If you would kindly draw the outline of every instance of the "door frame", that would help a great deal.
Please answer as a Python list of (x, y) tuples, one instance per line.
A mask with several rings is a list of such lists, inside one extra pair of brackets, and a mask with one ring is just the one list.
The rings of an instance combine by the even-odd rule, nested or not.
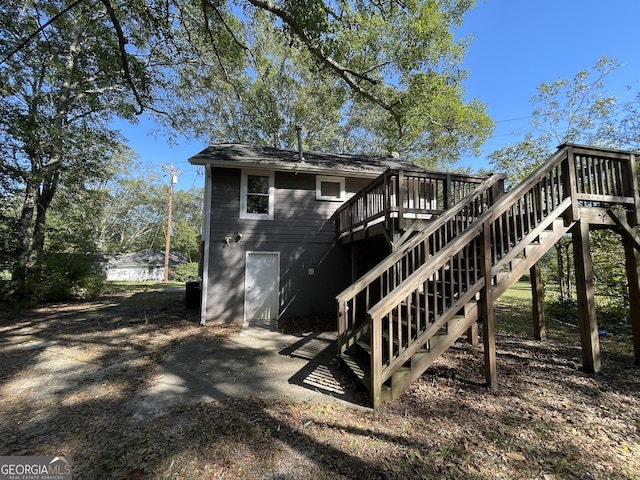
[(245, 325), (249, 320), (247, 317), (247, 308), (248, 276), (249, 259), (251, 255), (267, 255), (276, 257), (277, 264), (275, 284), (276, 286), (275, 290), (276, 298), (276, 308), (275, 319), (276, 321), (279, 314), (280, 300), (280, 252), (268, 251), (246, 251), (245, 256), (244, 294), (243, 309), (243, 321)]

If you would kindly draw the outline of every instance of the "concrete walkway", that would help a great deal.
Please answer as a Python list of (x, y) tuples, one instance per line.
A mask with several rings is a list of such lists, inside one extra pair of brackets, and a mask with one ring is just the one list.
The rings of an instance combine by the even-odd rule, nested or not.
[(135, 400), (140, 414), (160, 413), (170, 406), (199, 402), (220, 401), (231, 398), (256, 398), (308, 402), (323, 402), (340, 401), (357, 406), (357, 398), (362, 398), (339, 365), (335, 332), (312, 333), (298, 336), (281, 334), (271, 323), (256, 322), (244, 327), (239, 335), (233, 336), (222, 342), (205, 342), (190, 344), (177, 350), (160, 368), (153, 386)]

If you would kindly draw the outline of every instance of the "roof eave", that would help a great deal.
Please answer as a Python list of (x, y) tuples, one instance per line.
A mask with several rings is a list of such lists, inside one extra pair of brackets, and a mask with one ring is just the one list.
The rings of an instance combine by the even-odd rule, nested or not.
[(205, 159), (194, 156), (187, 161), (193, 165), (223, 168), (233, 168), (238, 169), (242, 168), (262, 170), (314, 174), (323, 174), (337, 176), (339, 175), (369, 178), (375, 178), (390, 167), (378, 168), (373, 168), (369, 170), (342, 168), (333, 167), (329, 168), (310, 164), (304, 162), (293, 164), (279, 164), (266, 162), (262, 161), (258, 162), (252, 162), (248, 161), (244, 162), (219, 160)]

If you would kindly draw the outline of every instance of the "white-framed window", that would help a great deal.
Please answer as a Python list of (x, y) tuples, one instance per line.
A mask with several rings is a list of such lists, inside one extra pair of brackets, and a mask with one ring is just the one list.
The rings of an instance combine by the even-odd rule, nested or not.
[(343, 201), (345, 198), (345, 181), (344, 177), (322, 176), (316, 176), (316, 200), (335, 201)]
[(261, 219), (272, 220), (274, 217), (274, 203), (275, 191), (274, 172), (262, 171), (243, 170), (241, 177), (240, 210), (240, 219)]

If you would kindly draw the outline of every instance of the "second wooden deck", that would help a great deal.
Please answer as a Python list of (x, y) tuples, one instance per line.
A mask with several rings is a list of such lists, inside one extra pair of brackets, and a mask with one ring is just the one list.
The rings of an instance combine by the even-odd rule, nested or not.
[[(336, 222), (336, 237), (342, 243), (349, 243), (384, 234), (391, 243), (395, 237), (412, 228), (436, 218), (476, 189), (487, 178), (483, 177), (443, 173), (389, 169), (368, 186), (349, 200), (337, 211)], [(497, 188), (504, 189), (502, 181)]]

